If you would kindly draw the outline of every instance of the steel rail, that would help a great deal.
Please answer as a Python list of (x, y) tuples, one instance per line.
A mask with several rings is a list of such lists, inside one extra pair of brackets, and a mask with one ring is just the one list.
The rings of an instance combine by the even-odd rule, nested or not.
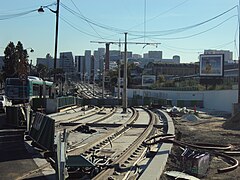
[[(113, 132), (111, 131), (106, 134), (102, 136), (98, 136), (100, 137), (95, 140), (96, 141), (91, 142), (91, 144), (87, 144), (83, 146), (79, 146), (79, 148), (72, 148), (74, 149), (70, 149), (67, 151), (72, 153), (70, 154), (74, 154), (74, 155), (83, 153), (84, 154), (88, 154), (88, 152), (90, 152), (95, 149), (98, 149), (105, 145), (110, 143), (109, 140), (111, 140), (118, 136), (122, 133), (126, 131), (127, 127), (126, 128), (126, 124), (130, 124), (134, 123), (139, 116), (138, 112), (134, 108), (130, 108), (133, 112), (132, 116), (129, 119), (129, 120), (124, 123)], [(87, 149), (83, 151), (78, 149)]]
[[(147, 166), (147, 167), (142, 169), (142, 172), (139, 172), (138, 178), (139, 180), (143, 180), (148, 178), (150, 177), (153, 179), (159, 179), (161, 176), (166, 165), (169, 153), (171, 152), (172, 144), (163, 143), (159, 143), (156, 148), (157, 148), (155, 153), (151, 155), (153, 155), (153, 157), (149, 158), (149, 162)], [(162, 121), (163, 125), (162, 133), (164, 133), (164, 135), (162, 134), (162, 136), (172, 136), (170, 137), (174, 136), (175, 132), (175, 130), (173, 122), (171, 117), (166, 113), (165, 112), (158, 109), (153, 109), (153, 112), (155, 112), (158, 119), (158, 121)], [(141, 164), (137, 165), (140, 166), (141, 166)], [(148, 147), (150, 146), (145, 146)]]
[(55, 122), (55, 127), (60, 126), (58, 125), (63, 125), (65, 123), (73, 123), (89, 117), (93, 116), (102, 111), (103, 111), (104, 107), (100, 107), (102, 108), (98, 108), (97, 111), (91, 112), (83, 115), (79, 117), (79, 115), (77, 115), (74, 117), (63, 120), (62, 120)]
[(101, 179), (105, 179), (111, 175), (113, 174), (113, 173), (116, 169), (119, 170), (123, 168), (122, 165), (133, 153), (138, 147), (142, 145), (143, 141), (151, 134), (154, 127), (153, 126), (155, 123), (155, 118), (154, 113), (146, 109), (143, 110), (147, 111), (150, 116), (150, 120), (148, 125), (147, 127), (135, 141), (121, 154), (113, 161), (112, 166), (111, 166), (107, 169), (101, 172), (93, 178), (94, 180)]

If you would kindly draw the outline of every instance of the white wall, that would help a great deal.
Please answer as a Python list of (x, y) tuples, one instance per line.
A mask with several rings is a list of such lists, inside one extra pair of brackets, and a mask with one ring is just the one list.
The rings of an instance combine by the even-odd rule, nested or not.
[(220, 90), (218, 91), (206, 91), (204, 94), (204, 107), (211, 109), (214, 109), (224, 111), (232, 112), (232, 109), (233, 103), (236, 103), (238, 99), (238, 90)]
[(132, 98), (134, 94), (137, 95), (151, 97), (155, 97), (161, 99), (168, 99), (172, 100), (174, 106), (175, 105), (176, 105), (177, 100), (202, 100), (204, 105), (204, 108), (211, 109), (219, 111), (223, 111), (232, 112), (233, 104), (237, 102), (238, 94), (238, 90), (228, 90), (208, 91), (176, 91), (158, 90), (154, 90), (134, 89), (129, 89), (127, 90), (128, 94), (128, 98)]

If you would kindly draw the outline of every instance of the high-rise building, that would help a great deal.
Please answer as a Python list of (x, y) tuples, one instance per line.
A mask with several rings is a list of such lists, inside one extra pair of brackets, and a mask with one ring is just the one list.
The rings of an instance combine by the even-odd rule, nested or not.
[(72, 52), (62, 52), (61, 51), (60, 56), (58, 67), (59, 68), (63, 69), (64, 72), (69, 73), (75, 72), (74, 65), (74, 61)]
[[(127, 58), (132, 58), (132, 52), (128, 51), (127, 54)], [(121, 52), (121, 58), (124, 59), (124, 56), (125, 52)]]
[[(60, 58), (56, 60), (56, 68), (64, 69), (63, 70), (64, 72), (69, 73), (75, 72), (74, 62), (72, 52), (61, 52), (60, 54)], [(54, 59), (49, 55), (51, 54), (47, 54), (45, 58), (37, 58), (37, 65), (40, 64), (45, 65), (49, 70), (54, 68)]]
[(85, 50), (85, 76), (87, 81), (89, 81), (91, 76), (91, 50)]
[(204, 54), (224, 54), (224, 60), (225, 62), (229, 62), (233, 61), (233, 52), (232, 52), (228, 50), (204, 50)]
[[(54, 59), (49, 55), (51, 54), (47, 54), (45, 58), (37, 58), (37, 62), (36, 65), (41, 64), (46, 66), (49, 70), (54, 68)], [(57, 63), (56, 66), (59, 67), (59, 59), (57, 59)]]
[(143, 56), (144, 59), (148, 59), (149, 57), (148, 53), (144, 53)]
[(4, 61), (3, 63), (4, 56), (0, 56), (0, 70), (2, 70), (3, 65), (4, 67)]
[(121, 57), (120, 51), (118, 50), (111, 50), (109, 54), (110, 54), (110, 61), (116, 61), (120, 59)]
[(94, 51), (94, 72), (93, 70), (94, 74), (94, 79), (98, 80), (100, 79), (100, 75), (103, 70), (104, 61), (105, 57), (105, 48), (98, 48), (98, 50)]
[(133, 54), (132, 57), (134, 59), (139, 59), (143, 57), (139, 54)]
[(85, 80), (84, 79), (85, 69), (85, 57), (83, 56), (75, 56), (75, 60), (77, 72), (79, 75), (81, 81)]
[(180, 56), (176, 55), (174, 55), (172, 59), (163, 59), (155, 61), (156, 62), (158, 62), (170, 64), (180, 64)]
[(99, 57), (99, 68), (102, 73), (104, 65), (105, 53), (105, 48), (98, 48), (98, 51), (99, 55), (98, 53)]
[(157, 60), (161, 60), (162, 58), (162, 51), (149, 51), (148, 54), (148, 58), (151, 58)]

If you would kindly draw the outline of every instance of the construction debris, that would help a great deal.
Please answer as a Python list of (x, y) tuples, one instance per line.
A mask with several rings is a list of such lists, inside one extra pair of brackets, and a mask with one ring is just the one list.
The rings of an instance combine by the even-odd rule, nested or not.
[(193, 180), (200, 180), (200, 179), (193, 176), (187, 174), (183, 172), (175, 171), (167, 171), (163, 173), (169, 176), (174, 177), (175, 179), (179, 179), (178, 178), (180, 179)]

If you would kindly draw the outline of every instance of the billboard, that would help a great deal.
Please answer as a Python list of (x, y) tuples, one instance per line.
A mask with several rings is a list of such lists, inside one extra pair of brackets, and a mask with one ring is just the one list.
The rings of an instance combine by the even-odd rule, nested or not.
[(224, 73), (224, 55), (222, 54), (209, 54), (207, 55), (203, 54), (205, 55), (200, 55), (200, 76), (211, 77), (223, 77)]
[(142, 86), (150, 86), (156, 82), (156, 76), (154, 75), (142, 75)]

